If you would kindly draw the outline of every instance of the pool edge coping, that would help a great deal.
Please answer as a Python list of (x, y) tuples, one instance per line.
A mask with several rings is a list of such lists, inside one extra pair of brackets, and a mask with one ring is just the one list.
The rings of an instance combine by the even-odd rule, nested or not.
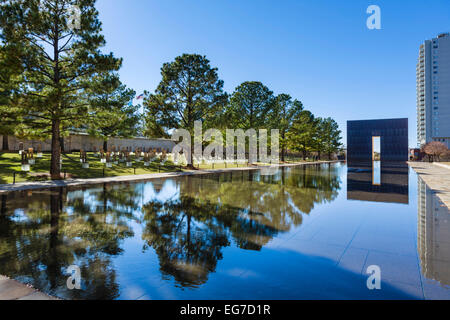
[(8, 276), (0, 275), (0, 300), (38, 300), (43, 301), (45, 300), (60, 301), (61, 299), (51, 296), (40, 291), (36, 289), (32, 286), (10, 278)]

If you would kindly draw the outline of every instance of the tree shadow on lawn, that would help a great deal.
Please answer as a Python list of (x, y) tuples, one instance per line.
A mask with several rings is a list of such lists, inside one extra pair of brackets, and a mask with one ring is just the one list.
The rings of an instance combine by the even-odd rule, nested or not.
[(22, 182), (27, 181), (26, 176), (27, 178), (27, 173), (20, 171), (17, 170), (17, 165), (9, 164), (2, 163), (0, 166), (0, 184), (5, 184), (12, 183), (14, 175), (15, 172), (16, 174), (16, 182)]
[[(149, 167), (145, 167), (143, 162), (134, 162), (132, 167), (126, 167), (124, 162), (107, 169), (100, 161), (99, 157), (92, 154), (88, 154), (88, 160), (90, 164), (90, 168), (84, 169), (79, 161), (79, 154), (62, 154), (63, 162), (61, 172), (61, 177), (70, 178), (91, 179), (95, 178), (110, 177), (129, 175), (134, 175), (136, 170), (136, 175), (148, 174), (162, 172), (169, 172), (180, 171), (179, 166), (175, 166), (173, 163), (169, 162), (164, 165), (160, 165), (160, 162), (152, 162)], [(20, 171), (21, 162), (19, 154), (12, 154), (0, 153), (0, 184), (5, 184), (12, 183), (14, 174), (16, 171), (16, 182), (23, 182), (32, 181), (30, 182), (46, 181), (50, 179), (50, 155), (46, 154), (43, 158), (35, 158), (36, 164), (31, 166), (31, 171), (28, 173)], [(10, 155), (9, 157), (4, 155)]]

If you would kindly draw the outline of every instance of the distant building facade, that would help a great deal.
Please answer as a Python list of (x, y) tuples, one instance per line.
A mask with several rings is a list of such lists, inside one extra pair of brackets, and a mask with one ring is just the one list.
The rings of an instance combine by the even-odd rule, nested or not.
[(450, 147), (450, 33), (444, 33), (431, 40), (427, 40), (420, 46), (419, 55), (416, 72), (417, 76), (417, 136), (419, 147), (431, 141), (440, 141)]
[[(110, 138), (108, 141), (108, 148), (112, 150), (113, 147), (117, 150), (121, 150), (125, 148), (132, 150), (139, 148), (143, 150), (156, 149), (170, 151), (175, 147), (176, 143), (175, 141), (168, 139), (127, 138)], [(72, 134), (64, 139), (64, 143), (63, 150), (67, 152), (78, 151), (83, 150), (88, 152), (99, 151), (103, 146), (103, 140), (99, 138), (93, 137), (86, 134)], [(40, 147), (43, 152), (47, 152), (51, 151), (51, 141), (49, 140), (44, 141), (20, 139), (14, 136), (8, 136), (9, 151), (19, 151), (22, 146), (25, 150), (33, 147), (35, 151)]]
[(408, 118), (390, 119), (370, 120), (348, 121), (347, 126), (347, 161), (358, 161), (371, 162), (373, 159), (373, 137), (380, 137), (381, 155), (381, 161), (408, 161), (409, 154), (408, 139)]

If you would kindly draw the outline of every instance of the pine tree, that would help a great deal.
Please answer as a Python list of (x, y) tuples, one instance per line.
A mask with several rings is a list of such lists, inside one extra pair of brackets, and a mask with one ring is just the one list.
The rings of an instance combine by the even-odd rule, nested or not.
[(290, 149), (301, 152), (304, 160), (305, 160), (307, 153), (313, 151), (315, 146), (315, 138), (317, 133), (316, 120), (311, 112), (307, 110), (302, 110), (294, 120), (287, 134), (287, 144)]
[(162, 79), (157, 88), (154, 94), (149, 94), (144, 103), (146, 110), (146, 132), (153, 133), (164, 132), (164, 135), (168, 135), (168, 131), (172, 129), (187, 129), (191, 134), (191, 153), (190, 166), (193, 167), (192, 157), (194, 152), (194, 123), (201, 120), (206, 126), (214, 121), (214, 118), (223, 107), (227, 100), (227, 96), (223, 91), (223, 81), (218, 78), (217, 68), (212, 68), (208, 59), (204, 56), (196, 54), (183, 54), (182, 56), (176, 57), (174, 61), (169, 63), (164, 64), (161, 70)]
[(332, 160), (331, 159), (331, 154), (337, 152), (342, 145), (341, 140), (341, 132), (337, 123), (331, 118), (326, 118), (321, 120), (319, 133), (320, 132), (322, 144), (322, 151), (328, 155), (328, 159)]
[(274, 99), (273, 92), (260, 82), (252, 81), (250, 82), (245, 82), (238, 86), (230, 97), (230, 102), (227, 107), (227, 111), (230, 126), (235, 129), (242, 129), (244, 130), (253, 129), (257, 130), (266, 127), (269, 123), (269, 118), (268, 114), (274, 104)]
[(9, 151), (8, 136), (14, 134), (16, 126), (19, 121), (17, 118), (17, 105), (14, 100), (14, 93), (17, 89), (20, 82), (22, 70), (19, 61), (14, 59), (13, 54), (15, 48), (4, 46), (0, 44), (0, 120), (0, 135), (2, 135), (2, 142), (0, 150)]
[(18, 93), (21, 117), (24, 121), (24, 134), (43, 139), (50, 136), (52, 153), (50, 171), (52, 179), (60, 179), (61, 137), (72, 127), (86, 121), (86, 116), (91, 112), (85, 91), (90, 88), (92, 77), (118, 70), (122, 61), (111, 54), (103, 54), (99, 49), (106, 44), (104, 37), (100, 34), (101, 26), (95, 6), (95, 0), (20, 0), (14, 1), (0, 0), (0, 26), (2, 38), (6, 45), (20, 47), (15, 57), (22, 62), (24, 80)]
[(289, 129), (292, 125), (294, 120), (298, 117), (300, 113), (303, 109), (303, 105), (300, 101), (291, 99), (293, 98), (286, 94), (281, 94), (276, 97), (274, 105), (270, 113), (271, 128), (279, 129), (280, 137), (279, 143), (281, 150), (281, 161), (285, 162), (285, 157), (287, 150), (288, 141), (287, 136)]
[(117, 75), (109, 75), (105, 77), (98, 77), (93, 79), (93, 87), (89, 95), (89, 100), (93, 115), (90, 119), (87, 130), (90, 135), (99, 137), (104, 141), (103, 149), (108, 151), (108, 140), (112, 137), (120, 137), (124, 138), (136, 136), (139, 130), (139, 123), (140, 117), (138, 113), (139, 105), (134, 105), (131, 103), (136, 94), (134, 90), (128, 88), (121, 83)]

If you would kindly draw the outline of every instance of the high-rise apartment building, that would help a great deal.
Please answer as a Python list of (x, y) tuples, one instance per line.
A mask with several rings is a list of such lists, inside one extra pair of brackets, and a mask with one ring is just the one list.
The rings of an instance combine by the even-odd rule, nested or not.
[(420, 47), (419, 57), (417, 67), (417, 126), (418, 144), (422, 145), (432, 141), (440, 141), (450, 147), (450, 33), (444, 33), (431, 40), (426, 40)]

